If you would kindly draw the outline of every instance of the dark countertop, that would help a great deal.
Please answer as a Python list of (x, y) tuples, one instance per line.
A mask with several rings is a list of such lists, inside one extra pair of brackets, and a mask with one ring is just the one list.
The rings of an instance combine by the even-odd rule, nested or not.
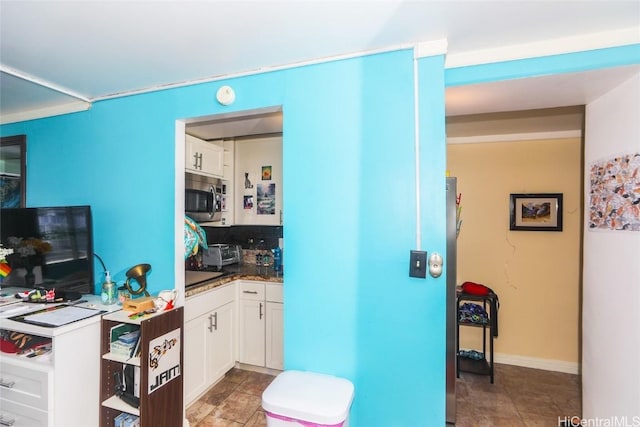
[(282, 273), (276, 274), (271, 267), (259, 267), (254, 264), (238, 264), (223, 267), (223, 275), (185, 288), (185, 298), (190, 297), (231, 282), (235, 280), (250, 280), (268, 282), (279, 284), (283, 284), (284, 281)]

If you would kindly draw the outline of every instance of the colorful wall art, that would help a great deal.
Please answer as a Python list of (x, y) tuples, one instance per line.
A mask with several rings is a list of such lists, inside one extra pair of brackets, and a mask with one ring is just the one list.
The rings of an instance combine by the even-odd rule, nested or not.
[(595, 162), (590, 166), (589, 221), (589, 230), (601, 229), (614, 230), (640, 231), (640, 153), (633, 153)]
[(257, 215), (275, 215), (275, 202), (276, 186), (274, 182), (269, 184), (258, 184), (257, 189)]

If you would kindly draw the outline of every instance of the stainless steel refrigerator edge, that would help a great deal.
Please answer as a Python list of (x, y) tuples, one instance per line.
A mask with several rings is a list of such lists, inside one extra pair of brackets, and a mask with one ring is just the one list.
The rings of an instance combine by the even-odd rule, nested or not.
[(457, 221), (456, 215), (457, 181), (456, 177), (446, 177), (446, 184), (446, 302), (446, 423), (451, 424), (455, 424), (456, 420), (456, 380), (457, 376), (456, 367), (456, 335), (457, 331), (456, 324), (456, 318), (457, 314), (456, 305), (456, 281), (457, 259), (456, 233)]

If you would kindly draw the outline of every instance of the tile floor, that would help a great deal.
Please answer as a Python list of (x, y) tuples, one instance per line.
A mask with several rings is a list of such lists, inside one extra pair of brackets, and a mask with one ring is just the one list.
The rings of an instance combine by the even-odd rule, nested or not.
[(266, 419), (262, 407), (261, 394), (276, 376), (233, 368), (225, 377), (197, 401), (187, 408), (187, 418), (191, 427), (266, 427)]
[(496, 364), (494, 384), (490, 384), (489, 377), (465, 373), (461, 373), (456, 385), (457, 396), (456, 427), (559, 427), (566, 417), (581, 416), (581, 392), (580, 377), (576, 375), (500, 364)]
[[(489, 377), (462, 373), (457, 382), (457, 418), (456, 427), (557, 427), (564, 417), (581, 416), (581, 400), (579, 376), (568, 374), (500, 364), (496, 364), (494, 384), (490, 384)], [(187, 409), (187, 416), (191, 427), (266, 427), (265, 415), (261, 407), (261, 396), (263, 391), (275, 377), (271, 375), (236, 369), (234, 368), (211, 390)]]

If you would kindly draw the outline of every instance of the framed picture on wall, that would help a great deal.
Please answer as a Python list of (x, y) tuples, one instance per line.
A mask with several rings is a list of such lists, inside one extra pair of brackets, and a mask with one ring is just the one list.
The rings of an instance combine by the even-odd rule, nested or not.
[(26, 135), (7, 136), (0, 138), (0, 208), (11, 208), (24, 207), (26, 199)]
[(562, 231), (562, 209), (563, 193), (539, 193), (537, 194), (510, 194), (510, 230), (523, 231)]
[(244, 197), (243, 206), (245, 210), (249, 210), (253, 208), (253, 195), (244, 195)]
[(272, 167), (270, 166), (262, 166), (262, 180), (271, 180), (272, 178)]

